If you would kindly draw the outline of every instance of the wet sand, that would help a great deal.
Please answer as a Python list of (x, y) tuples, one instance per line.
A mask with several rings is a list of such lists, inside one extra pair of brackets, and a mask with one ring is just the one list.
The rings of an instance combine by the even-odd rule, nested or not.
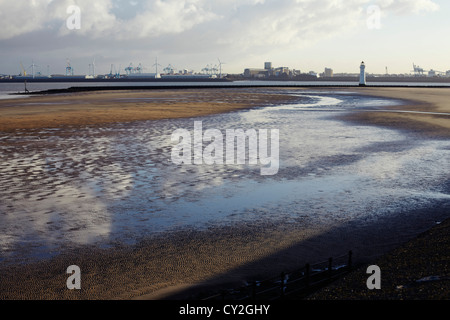
[[(17, 129), (29, 129), (53, 127), (103, 124), (107, 123), (192, 117), (214, 114), (254, 107), (295, 102), (295, 97), (270, 92), (270, 88), (259, 89), (219, 89), (210, 88), (204, 89), (121, 91), (107, 91), (49, 95), (18, 99), (0, 100), (0, 131), (11, 131)], [(391, 107), (384, 111), (380, 110), (350, 113), (341, 118), (345, 120), (418, 132), (429, 137), (450, 137), (450, 88), (397, 88), (356, 87), (346, 89), (338, 88), (334, 90), (357, 92), (362, 94), (404, 100), (406, 105)], [(430, 113), (446, 113), (446, 115), (432, 114)]]
[(327, 287), (311, 295), (308, 299), (315, 300), (441, 300), (448, 300), (450, 296), (450, 218), (443, 222), (439, 222), (435, 227), (419, 235), (414, 239), (400, 246), (371, 263), (380, 267), (381, 273), (381, 290), (367, 290), (366, 281), (369, 276), (366, 272), (368, 265), (364, 265)]
[[(450, 218), (443, 221), (437, 221), (435, 226), (383, 255), (379, 258), (371, 261), (324, 289), (312, 295), (308, 299), (317, 300), (448, 300), (450, 296)], [(358, 92), (375, 96), (399, 99), (405, 101), (405, 105), (390, 107), (387, 112), (379, 111), (354, 113), (345, 115), (342, 119), (354, 122), (399, 129), (421, 138), (448, 139), (450, 135), (450, 88), (360, 88)], [(369, 264), (375, 264), (381, 268), (381, 290), (367, 290), (366, 281), (370, 275), (365, 272)], [(441, 209), (446, 216), (450, 216), (450, 207), (447, 203), (439, 208), (432, 208), (423, 214), (430, 214)], [(450, 193), (450, 186), (447, 182), (447, 193)], [(403, 112), (412, 110), (414, 113)]]
[(356, 88), (356, 92), (374, 96), (399, 99), (405, 102), (405, 105), (391, 107), (384, 111), (372, 111), (354, 113), (346, 115), (342, 118), (346, 120), (355, 122), (400, 129), (419, 134), (425, 137), (434, 138), (446, 138), (450, 137), (450, 88), (366, 88)]
[(288, 103), (296, 99), (293, 97), (284, 95), (236, 89), (192, 89), (178, 90), (106, 91), (81, 93), (48, 95), (8, 100), (0, 100), (0, 131), (11, 131), (17, 129), (32, 129), (54, 127), (81, 126), (144, 120), (154, 120), (172, 118), (181, 118), (201, 116), (226, 112), (259, 106)]
[[(421, 224), (420, 217), (430, 215), (441, 217), (449, 216), (448, 204), (441, 203), (427, 210), (408, 214), (414, 217), (414, 223), (405, 223), (405, 216), (400, 215), (374, 225), (359, 226), (351, 224), (339, 225), (329, 229), (314, 225), (298, 227), (281, 224), (244, 225), (200, 231), (182, 231), (154, 237), (136, 246), (119, 245), (109, 250), (86, 246), (76, 251), (68, 251), (50, 260), (22, 265), (0, 265), (0, 299), (163, 299), (185, 297), (193, 292), (186, 290), (200, 284), (229, 287), (256, 278), (275, 274), (284, 270), (292, 270), (328, 257), (345, 254), (351, 248), (359, 262), (373, 261), (405, 241), (405, 237), (397, 237), (396, 232), (401, 231), (412, 239), (417, 231), (429, 229), (431, 225)], [(82, 125), (100, 123), (201, 115), (235, 110), (264, 104), (288, 102), (289, 98), (278, 95), (256, 94), (235, 90), (231, 98), (228, 90), (212, 90), (205, 93), (188, 91), (127, 93), (78, 94), (74, 96), (47, 96), (24, 100), (2, 101), (0, 107), (3, 113), (0, 122), (2, 130), (26, 129), (57, 125)], [(362, 111), (346, 115), (347, 120), (374, 125), (391, 126), (420, 133), (427, 137), (449, 137), (448, 116), (397, 113), (374, 111)], [(402, 99), (407, 98), (410, 103), (395, 109), (434, 112), (450, 112), (450, 91), (445, 89), (422, 89), (351, 88), (361, 93)], [(66, 267), (74, 263), (82, 268), (82, 290), (71, 291), (66, 288)], [(161, 99), (174, 99), (184, 95), (188, 102), (182, 103), (175, 101), (161, 103)], [(56, 103), (50, 105), (14, 107), (14, 104), (31, 103)], [(112, 107), (107, 101), (111, 99), (128, 99)], [(154, 101), (144, 103), (135, 101), (136, 97), (148, 99), (149, 94)], [(87, 106), (77, 105), (74, 101), (82, 102), (85, 98), (91, 103)], [(81, 111), (74, 111), (74, 106), (85, 108)], [(229, 105), (214, 101), (221, 101), (228, 99)], [(376, 246), (377, 240), (381, 240), (382, 245)]]

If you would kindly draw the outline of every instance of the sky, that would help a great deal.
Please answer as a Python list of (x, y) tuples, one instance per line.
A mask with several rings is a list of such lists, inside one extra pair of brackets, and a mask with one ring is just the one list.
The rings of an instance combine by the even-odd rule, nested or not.
[(274, 67), (282, 66), (307, 72), (323, 72), (325, 67), (332, 68), (335, 73), (358, 73), (361, 61), (365, 61), (367, 73), (399, 73), (412, 73), (414, 63), (427, 70), (450, 71), (450, 43), (447, 39), (450, 32), (450, 1), (436, 0), (141, 0), (0, 0), (0, 74), (20, 74), (22, 65), (30, 74), (32, 64), (43, 74), (64, 74), (68, 60), (76, 74), (89, 74), (94, 60), (96, 74), (110, 73), (111, 65), (122, 72), (131, 62), (135, 66), (142, 64), (145, 72), (155, 72), (156, 58), (161, 70), (171, 64), (176, 70), (188, 69), (200, 72), (204, 67), (222, 64), (222, 73), (242, 74), (245, 68), (263, 68), (264, 62), (270, 61)]

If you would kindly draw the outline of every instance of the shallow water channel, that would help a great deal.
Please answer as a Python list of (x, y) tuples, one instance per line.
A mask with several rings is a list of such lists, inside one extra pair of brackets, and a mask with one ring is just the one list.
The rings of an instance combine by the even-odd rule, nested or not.
[[(436, 199), (450, 199), (441, 185), (449, 179), (450, 141), (441, 140), (417, 140), (400, 131), (346, 123), (333, 118), (337, 114), (381, 108), (401, 102), (364, 96), (352, 92), (294, 91), (285, 92), (299, 96), (298, 105), (278, 105), (192, 119), (160, 120), (76, 128), (28, 130), (0, 134), (0, 258), (19, 256), (45, 257), (56, 253), (67, 244), (97, 244), (101, 246), (116, 242), (133, 243), (149, 235), (187, 228), (204, 228), (252, 222), (278, 221), (284, 223), (314, 223), (324, 225), (360, 219), (369, 222), (393, 213), (426, 206)], [(239, 164), (174, 164), (171, 160), (171, 152), (175, 144), (171, 139), (172, 132), (181, 128), (194, 132), (194, 121), (201, 121), (203, 130), (216, 129), (224, 133), (229, 129), (279, 130), (279, 169), (275, 175), (261, 175), (261, 165)]]

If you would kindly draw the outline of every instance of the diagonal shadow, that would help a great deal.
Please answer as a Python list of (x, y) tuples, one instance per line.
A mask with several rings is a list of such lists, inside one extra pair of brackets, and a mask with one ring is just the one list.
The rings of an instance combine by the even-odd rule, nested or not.
[[(369, 221), (365, 219), (354, 220), (335, 227), (323, 233), (292, 245), (286, 249), (280, 250), (258, 260), (247, 263), (195, 285), (186, 287), (178, 291), (167, 288), (161, 292), (141, 297), (142, 299), (163, 300), (194, 300), (214, 294), (220, 293), (220, 291), (240, 287), (245, 282), (261, 281), (269, 277), (276, 277), (282, 272), (291, 272), (304, 267), (307, 262), (313, 264), (334, 257), (345, 255), (351, 250), (353, 254), (353, 262), (355, 266), (372, 262), (379, 257), (434, 226), (437, 222), (450, 217), (450, 203), (445, 200), (437, 200), (426, 208), (420, 208), (404, 212), (392, 213), (388, 216), (379, 217), (376, 221)], [(361, 283), (361, 287), (366, 287), (366, 283)], [(270, 266), (270, 272), (266, 272), (268, 266)]]

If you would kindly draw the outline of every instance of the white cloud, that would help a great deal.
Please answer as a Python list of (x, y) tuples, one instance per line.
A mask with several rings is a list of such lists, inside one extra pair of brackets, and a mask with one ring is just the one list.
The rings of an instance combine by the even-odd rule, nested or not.
[(98, 0), (94, 1), (86, 0), (46, 0), (20, 1), (0, 0), (0, 28), (1, 30), (0, 39), (9, 39), (23, 34), (30, 33), (46, 29), (50, 31), (56, 27), (60, 35), (67, 34), (68, 30), (65, 23), (68, 16), (66, 9), (71, 5), (76, 5), (80, 7), (82, 14), (82, 28), (80, 31), (82, 34), (95, 37), (105, 31), (113, 28), (116, 22), (115, 17), (109, 13), (112, 5), (110, 0)]
[[(0, 0), (0, 39), (5, 39), (50, 27), (57, 20), (60, 34), (64, 35), (68, 33), (64, 28), (67, 17), (66, 8), (71, 5), (79, 5), (82, 13), (82, 27), (79, 34), (93, 38), (104, 36), (120, 39), (154, 37), (170, 34), (182, 33), (206, 22), (215, 21), (214, 25), (208, 23), (222, 33), (217, 35), (221, 42), (232, 43), (237, 42), (241, 45), (247, 42), (254, 44), (280, 44), (331, 33), (354, 26), (360, 18), (363, 7), (372, 2), (368, 0), (352, 0), (348, 1), (336, 0), (249, 0), (237, 1), (177, 0), (152, 0), (146, 1), (141, 12), (137, 13), (131, 20), (121, 20), (111, 11), (118, 6), (118, 0), (46, 0), (20, 1)], [(438, 5), (430, 0), (380, 0), (376, 2), (383, 10), (399, 14), (417, 13), (424, 11), (432, 11), (438, 9)], [(131, 0), (132, 6), (137, 4)]]
[(346, 1), (345, 5), (340, 1), (304, 1), (286, 0), (280, 1), (268, 0), (263, 3), (257, 3), (239, 7), (235, 13), (229, 16), (229, 21), (225, 23), (227, 27), (219, 41), (230, 45), (233, 44), (243, 47), (275, 45), (296, 45), (334, 34), (348, 28), (354, 27), (358, 22), (365, 0)]
[[(113, 7), (111, 0), (98, 0), (94, 1), (88, 0), (54, 0), (48, 7), (48, 18), (60, 21), (59, 34), (61, 36), (67, 35), (76, 32), (84, 36), (91, 38), (97, 38), (103, 36), (110, 36), (112, 31), (118, 22), (114, 14), (110, 13)], [(71, 5), (76, 5), (80, 8), (81, 16), (81, 29), (75, 31), (67, 29), (65, 21), (69, 16), (66, 10)]]
[(116, 30), (120, 38), (138, 38), (153, 37), (176, 33), (181, 33), (197, 25), (217, 18), (218, 16), (204, 8), (205, 1), (199, 0), (157, 0), (148, 2), (144, 12), (138, 14), (133, 20), (120, 23), (120, 30)]
[(0, 0), (0, 40), (14, 37), (25, 33), (39, 30), (43, 28), (47, 19), (47, 8), (51, 1), (52, 0), (32, 1), (22, 1)]
[(417, 14), (422, 12), (435, 11), (439, 9), (439, 5), (431, 0), (378, 0), (375, 4), (379, 5), (382, 10), (396, 14)]
[[(32, 39), (28, 45), (38, 52), (49, 50), (57, 45), (62, 54), (74, 57), (81, 54), (90, 55), (98, 54), (107, 56), (109, 60), (114, 56), (126, 56), (126, 60), (136, 57), (146, 58), (157, 53), (166, 56), (189, 55), (189, 59), (204, 59), (199, 55), (228, 56), (228, 63), (232, 60), (246, 61), (250, 59), (280, 55), (284, 52), (295, 52), (326, 39), (366, 29), (367, 7), (373, 4), (379, 5), (383, 15), (409, 15), (437, 10), (439, 6), (432, 0), (165, 0), (147, 0), (143, 1), (123, 0), (14, 0), (0, 0), (0, 44), (16, 45), (20, 42), (22, 49), (26, 46), (24, 39)], [(66, 29), (67, 9), (69, 5), (78, 5), (81, 10), (81, 30)]]

